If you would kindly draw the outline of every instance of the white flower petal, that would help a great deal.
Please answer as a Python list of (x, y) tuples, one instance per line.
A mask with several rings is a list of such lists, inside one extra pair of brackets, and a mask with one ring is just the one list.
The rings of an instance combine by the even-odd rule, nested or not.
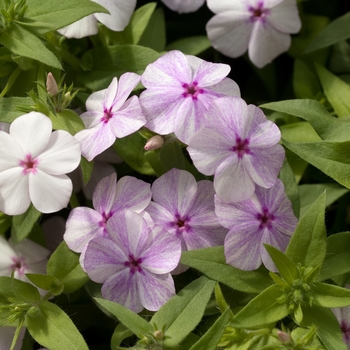
[(283, 0), (276, 6), (272, 8), (270, 14), (267, 19), (267, 20), (273, 27), (282, 32), (287, 33), (292, 33), (290, 34), (298, 33), (301, 27), (301, 22), (298, 11), (297, 5), (295, 0)]
[(62, 28), (58, 30), (58, 32), (68, 38), (77, 38), (77, 39), (97, 34), (98, 30), (97, 21), (94, 15), (89, 15), (72, 24)]
[(18, 257), (12, 246), (9, 244), (7, 240), (0, 235), (0, 276), (10, 276), (12, 272), (12, 266), (14, 263), (13, 257), (14, 258)]
[(6, 132), (0, 131), (0, 171), (2, 171), (19, 166), (19, 162), (25, 158), (25, 153), (17, 142)]
[(187, 13), (196, 11), (204, 4), (205, 0), (162, 0), (162, 2), (168, 6), (171, 10), (176, 11), (180, 13)]
[(25, 257), (25, 262), (28, 266), (29, 265), (40, 263), (45, 267), (46, 265), (46, 259), (50, 253), (50, 251), (44, 247), (28, 239), (25, 239), (13, 247), (13, 248), (18, 254), (19, 255)]

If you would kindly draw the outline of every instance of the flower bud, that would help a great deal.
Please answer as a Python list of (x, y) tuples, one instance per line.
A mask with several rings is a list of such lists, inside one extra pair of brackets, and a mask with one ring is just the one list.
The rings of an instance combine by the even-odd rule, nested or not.
[(163, 138), (159, 135), (155, 135), (149, 139), (144, 147), (144, 148), (146, 151), (151, 150), (155, 150), (160, 148), (163, 146), (164, 142)]
[(47, 78), (46, 85), (47, 91), (49, 96), (53, 97), (54, 96), (58, 93), (58, 86), (54, 77), (51, 72), (49, 72)]
[(279, 342), (286, 344), (291, 342), (291, 338), (289, 334), (285, 332), (279, 330), (278, 332), (277, 330), (277, 335), (279, 340), (281, 341)]

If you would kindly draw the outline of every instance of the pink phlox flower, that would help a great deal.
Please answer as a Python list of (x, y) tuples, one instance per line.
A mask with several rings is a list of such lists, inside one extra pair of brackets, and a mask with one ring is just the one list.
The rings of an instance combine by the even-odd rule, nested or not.
[(86, 246), (89, 241), (95, 237), (99, 238), (108, 236), (107, 223), (115, 214), (126, 209), (140, 213), (146, 208), (151, 199), (150, 184), (130, 176), (124, 176), (116, 183), (117, 175), (114, 173), (99, 182), (94, 191), (92, 200), (94, 209), (86, 207), (77, 207), (72, 210), (66, 222), (66, 230), (64, 234), (64, 239), (70, 249), (76, 252), (82, 252), (81, 261), (83, 260)]
[(114, 78), (108, 88), (94, 93), (87, 98), (86, 105), (87, 111), (80, 116), (85, 124), (86, 129), (76, 133), (75, 138), (82, 144), (82, 154), (86, 159), (90, 161), (109, 147), (115, 142), (116, 138), (122, 138), (135, 132), (141, 128), (146, 122), (146, 120), (142, 113), (137, 95), (127, 99), (131, 92), (137, 85), (140, 81), (140, 76), (134, 73), (125, 73), (120, 78), (118, 83), (118, 78)]
[(277, 126), (266, 118), (262, 111), (254, 105), (247, 105), (242, 98), (225, 97), (214, 101), (208, 111), (212, 125), (203, 128), (194, 135), (187, 149), (197, 169), (206, 175), (214, 175), (214, 187), (217, 194), (224, 202), (237, 202), (250, 198), (255, 190), (255, 184), (268, 189), (273, 186), (276, 180), (284, 159), (284, 148), (278, 144), (281, 134)]
[(52, 131), (52, 124), (49, 118), (39, 112), (32, 112), (19, 117), (11, 124), (9, 133), (0, 130), (0, 210), (9, 215), (18, 215), (24, 213), (32, 202), (35, 208), (44, 213), (52, 213), (64, 208), (68, 203), (72, 190), (72, 182), (65, 174), (71, 172), (79, 165), (81, 157), (80, 144), (67, 132), (62, 130)]
[[(215, 192), (211, 181), (204, 180), (197, 183), (193, 175), (187, 171), (174, 168), (154, 181), (151, 188), (152, 192), (153, 200), (146, 209), (152, 218), (155, 225), (170, 233), (180, 241), (183, 251), (215, 246), (222, 245), (227, 231), (220, 223), (215, 214), (214, 201), (214, 196)], [(172, 274), (180, 273), (188, 269), (184, 265), (180, 264)]]
[[(350, 306), (345, 306), (347, 307), (337, 308), (332, 308), (332, 310), (339, 323), (341, 331), (342, 331), (343, 339), (344, 343), (348, 346), (346, 348), (350, 350)], [(350, 285), (349, 284), (345, 286), (346, 289), (350, 289)]]
[(275, 185), (268, 189), (257, 186), (255, 194), (250, 199), (236, 203), (226, 203), (217, 196), (215, 198), (215, 211), (221, 224), (230, 230), (226, 236), (224, 245), (225, 249), (226, 262), (237, 268), (244, 270), (255, 270), (263, 263), (268, 270), (277, 271), (273, 262), (263, 244), (268, 244), (284, 252), (294, 231), (298, 221), (293, 212), (291, 203), (285, 194), (283, 184), (278, 178)]
[(226, 77), (230, 71), (230, 67), (225, 64), (216, 64), (208, 62), (194, 56), (186, 55), (179, 51), (174, 50), (167, 53), (153, 63), (148, 65), (142, 76), (142, 84), (147, 88), (140, 96), (140, 102), (147, 121), (146, 127), (155, 132), (162, 135), (174, 132), (178, 139), (187, 144), (192, 136), (206, 123), (205, 113), (213, 101), (219, 97), (226, 96), (239, 96), (240, 92), (237, 84), (232, 80)]
[(172, 10), (181, 13), (187, 13), (197, 11), (205, 2), (205, 0), (162, 0), (163, 3)]
[(14, 246), (11, 240), (8, 241), (0, 235), (0, 276), (6, 276), (10, 277), (13, 272), (14, 278), (30, 283), (31, 283), (25, 274), (30, 273), (46, 274), (46, 270), (47, 258), (50, 253), (49, 250), (34, 242), (28, 239), (22, 241)]
[(168, 234), (159, 227), (150, 230), (145, 220), (139, 214), (126, 210), (115, 215), (107, 222), (107, 229), (110, 233), (108, 237), (96, 238), (90, 241), (87, 247), (83, 264), (85, 270), (91, 279), (98, 283), (103, 283), (101, 292), (104, 298), (121, 304), (136, 312), (140, 312), (144, 308), (152, 311), (156, 311), (175, 294), (174, 283), (170, 273), (178, 264), (181, 253), (181, 246), (179, 240), (173, 235)]
[(257, 67), (261, 68), (270, 62), (279, 55), (288, 50), (291, 44), (291, 38), (290, 34), (298, 33), (301, 27), (301, 23), (297, 9), (296, 0), (215, 0), (208, 0), (207, 3), (209, 8), (216, 14), (207, 24), (206, 28), (208, 37), (215, 49), (230, 57), (239, 57), (247, 51), (250, 59)]
[(136, 0), (91, 0), (104, 7), (108, 10), (110, 14), (102, 13), (97, 13), (87, 16), (72, 24), (58, 30), (58, 32), (68, 38), (80, 38), (97, 34), (98, 32), (98, 21), (105, 25), (108, 28), (114, 31), (122, 31), (128, 24), (136, 6)]

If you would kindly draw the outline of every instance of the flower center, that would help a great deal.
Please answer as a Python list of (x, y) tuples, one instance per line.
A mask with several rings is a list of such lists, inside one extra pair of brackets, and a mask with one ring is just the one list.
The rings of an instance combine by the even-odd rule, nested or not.
[(256, 21), (260, 20), (265, 21), (266, 17), (270, 12), (270, 10), (268, 9), (264, 9), (264, 6), (263, 1), (259, 1), (256, 6), (257, 7), (250, 6), (248, 9), (251, 14), (250, 20), (252, 21)]
[(106, 224), (108, 220), (113, 214), (113, 212), (107, 213), (103, 212), (102, 214), (102, 218), (100, 222), (99, 221), (99, 226), (104, 228), (105, 231)]
[(240, 137), (237, 137), (236, 140), (236, 145), (232, 147), (232, 151), (236, 152), (238, 156), (240, 159), (246, 154), (250, 154), (250, 150), (248, 146), (249, 144), (249, 139), (242, 140)]
[(275, 218), (273, 214), (269, 213), (268, 209), (265, 206), (262, 211), (262, 213), (257, 214), (257, 218), (260, 222), (259, 230), (260, 229), (262, 229), (266, 227), (269, 229), (273, 228), (272, 227), (272, 220), (273, 222)]
[(25, 158), (25, 160), (20, 160), (19, 164), (22, 168), (23, 166), (23, 174), (27, 175), (29, 173), (36, 173), (36, 167), (38, 163), (38, 161), (37, 159), (33, 159), (31, 154), (27, 154)]
[(125, 262), (124, 265), (125, 266), (130, 268), (130, 273), (133, 274), (136, 272), (142, 272), (142, 269), (140, 265), (142, 263), (143, 259), (141, 258), (136, 259), (133, 255), (134, 254), (129, 254), (129, 261)]
[(186, 97), (190, 96), (193, 100), (197, 100), (199, 94), (203, 93), (203, 89), (199, 88), (197, 82), (194, 82), (190, 84), (185, 83), (181, 86), (185, 89), (184, 90), (183, 96)]
[(101, 119), (101, 122), (105, 123), (105, 124), (109, 122), (109, 121), (113, 116), (113, 112), (112, 114), (111, 109), (107, 110), (108, 109), (104, 109), (104, 115)]
[(17, 271), (20, 276), (23, 276), (27, 270), (28, 268), (28, 266), (26, 265), (24, 257), (14, 257), (10, 259), (14, 262), (13, 263), (11, 266), (11, 269)]
[(340, 325), (341, 330), (343, 334), (343, 338), (346, 343), (346, 344), (350, 344), (350, 327), (348, 323), (344, 321), (342, 321)]
[(183, 218), (178, 214), (175, 215), (175, 220), (171, 223), (172, 227), (175, 227), (176, 229), (176, 233), (177, 235), (181, 235), (184, 231), (188, 231), (190, 230), (189, 219), (190, 218), (186, 217)]

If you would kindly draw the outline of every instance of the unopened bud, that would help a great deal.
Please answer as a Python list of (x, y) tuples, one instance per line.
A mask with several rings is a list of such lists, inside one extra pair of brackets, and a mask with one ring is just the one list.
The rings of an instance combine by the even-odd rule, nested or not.
[(49, 96), (53, 97), (54, 96), (58, 93), (58, 86), (54, 77), (51, 72), (49, 72), (47, 78), (46, 85), (47, 91)]
[(282, 331), (277, 331), (277, 335), (279, 340), (281, 341), (279, 342), (286, 344), (291, 342), (291, 338), (289, 334)]
[(162, 330), (156, 330), (153, 334), (154, 338), (157, 340), (163, 340), (164, 338), (164, 334)]
[(144, 148), (146, 151), (151, 150), (155, 150), (160, 148), (163, 146), (164, 142), (163, 138), (159, 135), (155, 135), (147, 141), (146, 146), (145, 144)]

